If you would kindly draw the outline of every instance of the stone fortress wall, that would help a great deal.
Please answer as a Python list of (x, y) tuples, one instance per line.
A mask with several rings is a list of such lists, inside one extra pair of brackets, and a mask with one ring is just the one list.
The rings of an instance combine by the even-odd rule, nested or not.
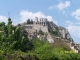
[(62, 27), (59, 27), (51, 21), (48, 21), (47, 18), (42, 18), (38, 19), (38, 17), (35, 17), (35, 21), (33, 21), (33, 24), (27, 24), (26, 22), (25, 26), (25, 30), (29, 33), (39, 32), (40, 30), (44, 32), (45, 33), (49, 33), (50, 29), (53, 29), (53, 31), (56, 31), (57, 28), (58, 32), (62, 35), (60, 35), (62, 38), (71, 39), (71, 37), (67, 29)]
[(48, 33), (48, 32), (47, 19), (45, 18), (41, 18), (39, 21), (37, 17), (35, 17), (35, 22), (34, 20), (33, 24), (27, 24), (25, 25), (25, 29), (29, 31), (34, 32), (33, 30), (34, 30), (38, 32), (40, 31), (38, 30), (43, 30), (41, 31)]

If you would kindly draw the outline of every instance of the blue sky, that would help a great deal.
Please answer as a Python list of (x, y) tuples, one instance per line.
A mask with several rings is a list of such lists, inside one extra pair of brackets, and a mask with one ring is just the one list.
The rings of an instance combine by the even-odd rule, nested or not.
[(37, 18), (45, 17), (50, 21), (52, 21), (59, 26), (63, 26), (63, 27), (67, 28), (70, 33), (71, 36), (75, 42), (80, 43), (80, 0), (0, 0), (0, 22), (5, 21), (3, 22), (7, 22), (7, 18), (9, 17), (8, 14), (9, 10), (10, 12), (10, 16), (12, 20), (14, 23), (15, 24), (24, 22), (29, 18), (34, 20), (35, 16), (39, 17)]

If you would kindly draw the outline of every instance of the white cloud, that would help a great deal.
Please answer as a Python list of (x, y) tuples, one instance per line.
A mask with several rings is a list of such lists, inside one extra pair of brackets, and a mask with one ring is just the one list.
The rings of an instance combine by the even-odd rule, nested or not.
[(66, 21), (65, 21), (67, 25), (67, 27), (66, 27), (70, 33), (72, 35), (76, 37), (80, 38), (80, 26), (76, 25), (77, 24), (79, 23), (74, 23), (68, 20)]
[(78, 20), (80, 20), (80, 9), (76, 9), (78, 10), (72, 12), (71, 15), (77, 19)]
[(55, 8), (53, 7), (55, 6), (50, 6), (49, 8), (50, 10)]
[(80, 22), (75, 23), (78, 25), (80, 25)]
[(56, 24), (58, 24), (56, 20), (53, 20), (52, 16), (47, 16), (40, 11), (34, 13), (32, 12), (27, 11), (29, 10), (25, 11), (27, 10), (22, 10), (20, 13), (21, 18), (21, 22), (25, 22), (28, 18), (29, 20), (29, 18), (34, 20), (36, 16), (39, 18), (47, 18), (49, 20), (47, 21), (52, 21)]
[(57, 9), (61, 10), (65, 10), (64, 9), (69, 7), (70, 5), (70, 1), (66, 1), (64, 2), (65, 3), (61, 2), (57, 5), (53, 6), (50, 6), (49, 9), (59, 8)]
[(74, 23), (68, 20), (66, 21), (65, 21), (67, 25), (73, 25)]
[(5, 16), (1, 16), (0, 14), (0, 22), (7, 22), (7, 19), (9, 19)]
[(72, 0), (72, 2), (76, 3), (80, 1), (78, 0)]
[(64, 10), (62, 9), (66, 8), (70, 6), (70, 1), (65, 1), (67, 2), (63, 3), (62, 2), (57, 5), (57, 8), (60, 10)]
[(68, 29), (71, 34), (75, 36), (80, 38), (80, 26), (72, 25), (68, 25), (67, 29)]

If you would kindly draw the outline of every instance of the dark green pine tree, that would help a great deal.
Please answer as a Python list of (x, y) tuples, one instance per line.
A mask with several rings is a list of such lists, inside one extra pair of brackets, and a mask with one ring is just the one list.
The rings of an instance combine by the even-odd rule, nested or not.
[(27, 24), (30, 24), (31, 23), (29, 18), (27, 21)]
[(33, 20), (31, 20), (31, 24), (33, 24)]

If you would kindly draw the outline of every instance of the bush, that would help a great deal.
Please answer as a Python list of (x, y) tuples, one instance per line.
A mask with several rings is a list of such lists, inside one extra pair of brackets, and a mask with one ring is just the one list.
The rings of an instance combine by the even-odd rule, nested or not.
[(56, 48), (64, 48), (62, 49), (70, 51), (72, 49), (68, 46), (69, 45), (63, 42), (55, 42), (54, 44), (53, 42), (53, 47)]
[(50, 33), (53, 35), (58, 36), (58, 32), (56, 31), (50, 30)]

